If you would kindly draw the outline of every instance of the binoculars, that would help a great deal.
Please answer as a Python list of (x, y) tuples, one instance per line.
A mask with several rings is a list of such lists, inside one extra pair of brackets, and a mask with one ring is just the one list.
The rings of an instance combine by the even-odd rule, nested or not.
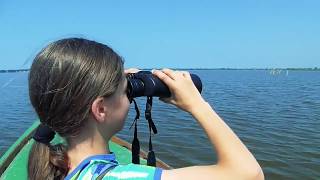
[[(127, 90), (127, 95), (129, 99), (132, 99), (136, 97), (146, 96), (165, 97), (170, 97), (171, 95), (169, 89), (164, 82), (162, 82), (159, 78), (155, 76), (149, 71), (140, 71), (136, 73), (129, 73), (127, 76), (128, 83)], [(202, 88), (202, 84), (201, 80), (198, 76), (194, 74), (190, 74), (193, 82), (196, 87), (201, 94)]]

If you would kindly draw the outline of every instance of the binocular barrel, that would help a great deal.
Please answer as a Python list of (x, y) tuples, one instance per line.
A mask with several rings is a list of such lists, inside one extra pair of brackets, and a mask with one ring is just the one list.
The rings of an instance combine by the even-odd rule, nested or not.
[[(149, 71), (140, 71), (136, 73), (131, 73), (127, 75), (128, 83), (127, 91), (128, 95), (128, 98), (132, 98), (144, 96), (166, 97), (171, 97), (171, 94), (168, 87), (159, 78), (155, 76)], [(202, 83), (200, 77), (195, 74), (190, 74), (193, 82), (200, 93), (202, 92)]]

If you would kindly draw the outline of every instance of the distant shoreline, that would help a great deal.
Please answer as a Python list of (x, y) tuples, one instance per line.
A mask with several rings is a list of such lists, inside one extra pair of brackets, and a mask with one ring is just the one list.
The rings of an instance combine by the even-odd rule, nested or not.
[[(181, 70), (282, 70), (299, 71), (320, 71), (320, 68), (316, 67), (314, 68), (174, 68), (172, 69)], [(27, 72), (31, 69), (16, 69), (14, 70), (0, 70), (0, 73), (6, 73), (23, 72)], [(150, 70), (153, 68), (146, 68), (143, 70)]]
[(0, 73), (8, 73), (21, 72), (27, 72), (31, 69), (17, 69), (15, 70), (0, 70)]

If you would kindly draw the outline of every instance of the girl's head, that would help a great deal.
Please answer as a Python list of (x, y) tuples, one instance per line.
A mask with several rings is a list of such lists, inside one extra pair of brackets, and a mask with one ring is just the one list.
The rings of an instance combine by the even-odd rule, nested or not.
[[(121, 129), (128, 112), (129, 104), (126, 94), (126, 79), (124, 73), (122, 58), (106, 45), (85, 39), (77, 38), (70, 38), (57, 41), (50, 44), (42, 50), (35, 58), (31, 67), (29, 77), (29, 94), (32, 105), (37, 113), (42, 124), (46, 125), (63, 137), (68, 141), (78, 136), (89, 127), (96, 127), (103, 137), (108, 138)], [(59, 179), (64, 177), (68, 171), (67, 164), (68, 160), (65, 152), (65, 148), (61, 145), (47, 145), (36, 142), (33, 147), (30, 154), (28, 171), (30, 179)]]

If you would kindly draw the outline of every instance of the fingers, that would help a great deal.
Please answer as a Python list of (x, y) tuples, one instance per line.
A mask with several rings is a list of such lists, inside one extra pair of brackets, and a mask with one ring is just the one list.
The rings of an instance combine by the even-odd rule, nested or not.
[(162, 71), (156, 70), (155, 69), (152, 73), (158, 77), (160, 79), (167, 85), (169, 86), (169, 88), (173, 86), (174, 86), (174, 80), (169, 76)]
[(168, 98), (160, 97), (159, 100), (163, 102), (171, 104), (175, 104), (175, 102), (172, 98)]
[(190, 73), (187, 71), (176, 71), (166, 68), (165, 67), (162, 71), (167, 75), (173, 79), (176, 80), (178, 80), (176, 79), (180, 77), (191, 78)]
[(163, 72), (168, 76), (173, 79), (177, 79), (175, 77), (176, 74), (175, 71), (172, 70), (167, 68), (165, 68), (161, 71)]
[[(187, 71), (176, 71), (166, 68), (165, 68), (161, 70), (162, 72), (171, 78), (171, 79), (176, 80), (181, 77), (182, 77), (186, 78), (191, 79), (191, 76), (189, 72)], [(153, 71), (155, 71), (154, 69)]]
[(183, 76), (183, 77), (187, 78), (191, 78), (191, 76), (189, 72), (187, 71), (181, 71), (181, 72)]

